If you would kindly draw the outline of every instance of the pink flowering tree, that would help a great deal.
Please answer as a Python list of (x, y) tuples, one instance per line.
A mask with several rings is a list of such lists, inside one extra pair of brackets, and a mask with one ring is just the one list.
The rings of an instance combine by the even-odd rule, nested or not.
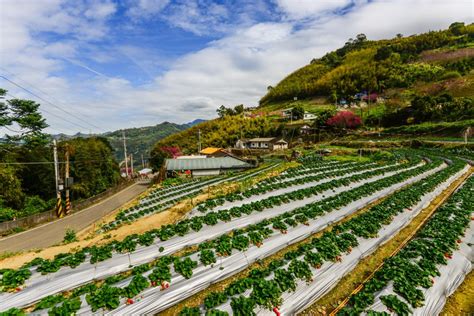
[(362, 124), (361, 118), (350, 111), (340, 111), (335, 115), (327, 120), (326, 124), (333, 127), (340, 128), (356, 129), (358, 127)]
[(161, 146), (161, 151), (162, 151), (168, 154), (168, 156), (172, 158), (176, 158), (182, 155), (182, 153), (179, 147), (173, 146), (163, 146), (162, 148)]

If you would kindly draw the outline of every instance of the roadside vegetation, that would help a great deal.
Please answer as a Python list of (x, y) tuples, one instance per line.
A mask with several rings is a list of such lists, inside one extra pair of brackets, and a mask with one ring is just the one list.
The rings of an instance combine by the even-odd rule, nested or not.
[[(51, 146), (52, 140), (50, 136), (42, 131), (49, 126), (39, 111), (40, 104), (30, 100), (13, 99), (0, 102), (0, 126), (18, 131), (19, 132), (1, 139), (0, 144), (0, 222), (11, 220), (53, 209), (56, 201), (53, 159), (53, 152)], [(79, 138), (58, 142), (58, 152), (59, 160), (64, 162), (66, 150), (69, 151), (71, 165), (70, 170), (70, 176), (74, 178), (75, 182), (71, 189), (71, 199), (77, 200), (89, 197), (104, 191), (120, 182), (120, 178), (118, 166), (113, 156), (113, 150), (106, 139), (99, 137), (92, 137), (87, 139)], [(0, 98), (4, 99), (7, 91), (0, 88)], [(60, 169), (61, 174), (65, 174), (63, 162)]]

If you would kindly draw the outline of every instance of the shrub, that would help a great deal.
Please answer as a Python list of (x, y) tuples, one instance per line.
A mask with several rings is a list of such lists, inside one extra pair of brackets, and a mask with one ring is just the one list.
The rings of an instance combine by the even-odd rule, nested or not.
[(73, 242), (78, 241), (75, 231), (71, 229), (67, 229), (64, 237), (63, 242), (67, 244)]
[(356, 115), (350, 111), (340, 111), (335, 115), (329, 119), (328, 118), (327, 125), (334, 127), (341, 128), (347, 128), (354, 129), (360, 126), (362, 122), (361, 121), (360, 117)]
[(38, 196), (34, 195), (36, 196), (30, 196), (26, 197), (24, 205), (22, 212), (23, 216), (31, 215), (45, 211), (48, 207), (48, 204), (42, 199)]
[(446, 71), (440, 78), (441, 80), (445, 80), (454, 78), (458, 78), (462, 76), (461, 75), (458, 71)]
[(0, 222), (8, 221), (12, 220), (18, 216), (18, 212), (11, 208), (2, 208), (4, 207), (0, 208)]

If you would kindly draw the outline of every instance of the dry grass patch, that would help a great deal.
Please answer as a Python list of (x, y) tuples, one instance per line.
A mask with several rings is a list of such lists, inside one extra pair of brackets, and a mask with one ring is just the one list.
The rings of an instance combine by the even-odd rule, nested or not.
[(452, 295), (448, 299), (440, 315), (474, 315), (474, 272), (471, 271), (466, 277), (463, 282)]

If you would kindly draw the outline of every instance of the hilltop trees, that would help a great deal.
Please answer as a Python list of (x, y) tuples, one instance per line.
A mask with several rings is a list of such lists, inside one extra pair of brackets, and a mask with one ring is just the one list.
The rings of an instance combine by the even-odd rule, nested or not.
[(238, 104), (240, 105), (237, 105), (233, 108), (227, 108), (223, 105), (220, 106), (216, 111), (219, 117), (222, 118), (227, 115), (232, 116), (242, 114), (244, 111), (244, 105), (242, 104)]
[(437, 49), (452, 49), (467, 47), (474, 39), (474, 25), (465, 25), (459, 22), (452, 24), (448, 30), (432, 32), (407, 37), (403, 37), (399, 34), (391, 40), (369, 41), (364, 34), (357, 35), (355, 39), (349, 39), (344, 46), (317, 59), (312, 59), (310, 64), (297, 70), (286, 77), (271, 89), (268, 89), (266, 94), (260, 101), (261, 105), (277, 102), (291, 100), (296, 96), (300, 98), (307, 98), (317, 96), (323, 96), (329, 98), (334, 91), (339, 98), (348, 98), (356, 93), (366, 90), (372, 92), (380, 92), (390, 88), (402, 88), (409, 87), (418, 82), (432, 82), (445, 78), (460, 76), (455, 73), (465, 74), (473, 68), (471, 57), (459, 58), (451, 62), (447, 61), (434, 63), (422, 60), (421, 52)]

